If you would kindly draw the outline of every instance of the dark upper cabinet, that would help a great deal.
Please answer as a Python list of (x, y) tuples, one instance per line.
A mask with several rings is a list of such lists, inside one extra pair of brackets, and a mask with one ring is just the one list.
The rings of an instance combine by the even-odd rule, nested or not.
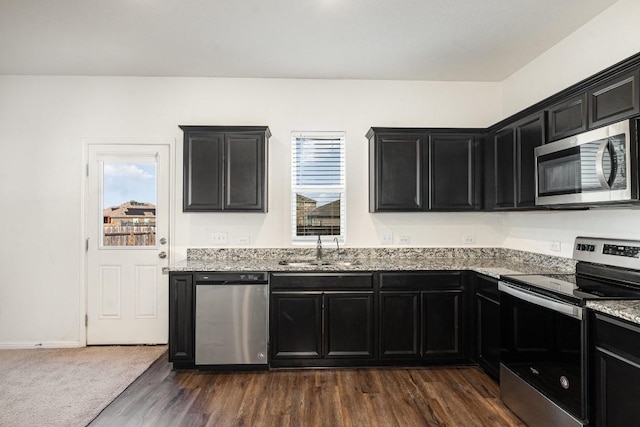
[(490, 158), (486, 168), (492, 172), (487, 181), (493, 185), (488, 184), (486, 192), (486, 208), (495, 210), (528, 209), (535, 208), (535, 148), (543, 144), (545, 140), (544, 112), (539, 112), (511, 124), (493, 134), (489, 148)]
[(552, 106), (547, 109), (548, 119), (548, 140), (553, 141), (582, 132), (587, 130), (588, 124), (587, 120), (588, 116), (587, 109), (587, 95), (584, 93), (561, 102)]
[(419, 211), (423, 209), (423, 152), (426, 156), (425, 147), (428, 140), (426, 134), (412, 133), (395, 133), (384, 132), (369, 136), (370, 140), (369, 152), (370, 158), (370, 212), (389, 211)]
[(370, 212), (401, 211), (457, 211), (480, 210), (482, 206), (481, 194), (482, 166), (479, 147), (481, 140), (481, 132), (457, 130), (449, 132), (427, 129), (371, 128), (367, 135), (369, 142), (369, 182)]
[(624, 71), (605, 80), (596, 79), (581, 92), (575, 93), (547, 108), (548, 120), (547, 137), (549, 141), (553, 141), (595, 128), (632, 117), (640, 113), (640, 72), (637, 68), (630, 71)]
[(436, 134), (430, 136), (429, 155), (430, 163), (430, 210), (475, 210), (481, 208), (481, 193), (479, 189), (481, 185), (481, 157), (479, 153), (480, 137), (473, 135), (442, 135)]
[(509, 208), (515, 207), (515, 131), (511, 126), (497, 132), (493, 137), (492, 149), (494, 166), (492, 179), (493, 185), (494, 198), (491, 204), (494, 209)]
[(637, 69), (632, 72), (623, 74), (610, 79), (592, 88), (588, 92), (589, 124), (589, 128), (593, 128), (631, 117), (640, 113), (640, 89), (639, 85), (640, 73)]
[(268, 127), (185, 126), (179, 126), (184, 130), (183, 173), (183, 211), (240, 211), (267, 212), (267, 177), (268, 139), (271, 135)]
[(516, 155), (515, 161), (516, 181), (516, 208), (528, 208), (535, 207), (536, 178), (535, 173), (535, 148), (544, 144), (545, 140), (545, 131), (544, 112), (536, 114), (519, 121), (514, 124), (515, 133)]
[(169, 361), (174, 363), (174, 367), (192, 367), (195, 363), (194, 319), (194, 294), (193, 279), (191, 274), (171, 274), (169, 280)]

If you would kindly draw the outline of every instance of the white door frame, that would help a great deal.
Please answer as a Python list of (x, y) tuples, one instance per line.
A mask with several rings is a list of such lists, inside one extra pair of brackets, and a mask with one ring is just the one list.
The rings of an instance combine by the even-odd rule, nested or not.
[(174, 138), (167, 138), (115, 137), (113, 138), (82, 138), (82, 148), (81, 183), (80, 208), (81, 212), (80, 225), (80, 233), (81, 237), (80, 246), (81, 261), (80, 266), (81, 285), (79, 291), (80, 298), (79, 305), (79, 339), (81, 347), (85, 347), (87, 343), (87, 329), (85, 320), (88, 313), (88, 260), (86, 246), (88, 235), (86, 214), (91, 211), (88, 205), (89, 198), (87, 193), (89, 189), (87, 177), (88, 165), (89, 146), (96, 145), (167, 145), (169, 149), (169, 210), (169, 223), (167, 259), (170, 266), (175, 251), (174, 237), (175, 223), (175, 197), (176, 167), (175, 148), (176, 142)]

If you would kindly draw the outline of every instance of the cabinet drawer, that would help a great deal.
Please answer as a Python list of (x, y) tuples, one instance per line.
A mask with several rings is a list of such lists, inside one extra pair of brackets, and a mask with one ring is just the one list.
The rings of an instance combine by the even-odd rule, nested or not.
[(366, 290), (373, 289), (372, 273), (321, 273), (277, 273), (272, 275), (270, 283), (271, 289), (297, 289), (336, 290), (344, 290), (361, 289)]
[(460, 272), (404, 272), (402, 273), (380, 273), (380, 289), (387, 289), (428, 290), (435, 289), (461, 289)]
[(636, 363), (640, 363), (640, 325), (634, 325), (621, 320), (602, 315), (596, 313), (595, 340), (596, 346), (609, 350)]
[(499, 302), (500, 298), (500, 292), (498, 289), (498, 280), (490, 277), (478, 275), (476, 281), (476, 293), (496, 302)]

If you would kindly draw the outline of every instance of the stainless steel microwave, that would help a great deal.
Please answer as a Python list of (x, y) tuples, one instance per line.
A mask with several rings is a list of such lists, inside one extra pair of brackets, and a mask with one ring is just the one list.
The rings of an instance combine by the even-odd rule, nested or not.
[(536, 192), (535, 201), (536, 205), (550, 206), (555, 205), (580, 205), (638, 202), (636, 136), (635, 138), (636, 120), (626, 120), (537, 147), (535, 153)]

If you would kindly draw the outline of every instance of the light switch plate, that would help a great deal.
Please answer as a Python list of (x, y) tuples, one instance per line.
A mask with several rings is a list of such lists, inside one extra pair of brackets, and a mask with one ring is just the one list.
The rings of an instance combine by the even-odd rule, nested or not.
[(227, 245), (228, 241), (228, 233), (224, 232), (215, 232), (211, 233), (211, 244), (216, 245)]
[(561, 242), (559, 241), (552, 241), (551, 244), (550, 248), (552, 252), (553, 251), (560, 252), (561, 250)]
[(393, 233), (389, 232), (385, 233), (384, 232), (381, 236), (381, 244), (385, 245), (389, 245), (393, 243)]

